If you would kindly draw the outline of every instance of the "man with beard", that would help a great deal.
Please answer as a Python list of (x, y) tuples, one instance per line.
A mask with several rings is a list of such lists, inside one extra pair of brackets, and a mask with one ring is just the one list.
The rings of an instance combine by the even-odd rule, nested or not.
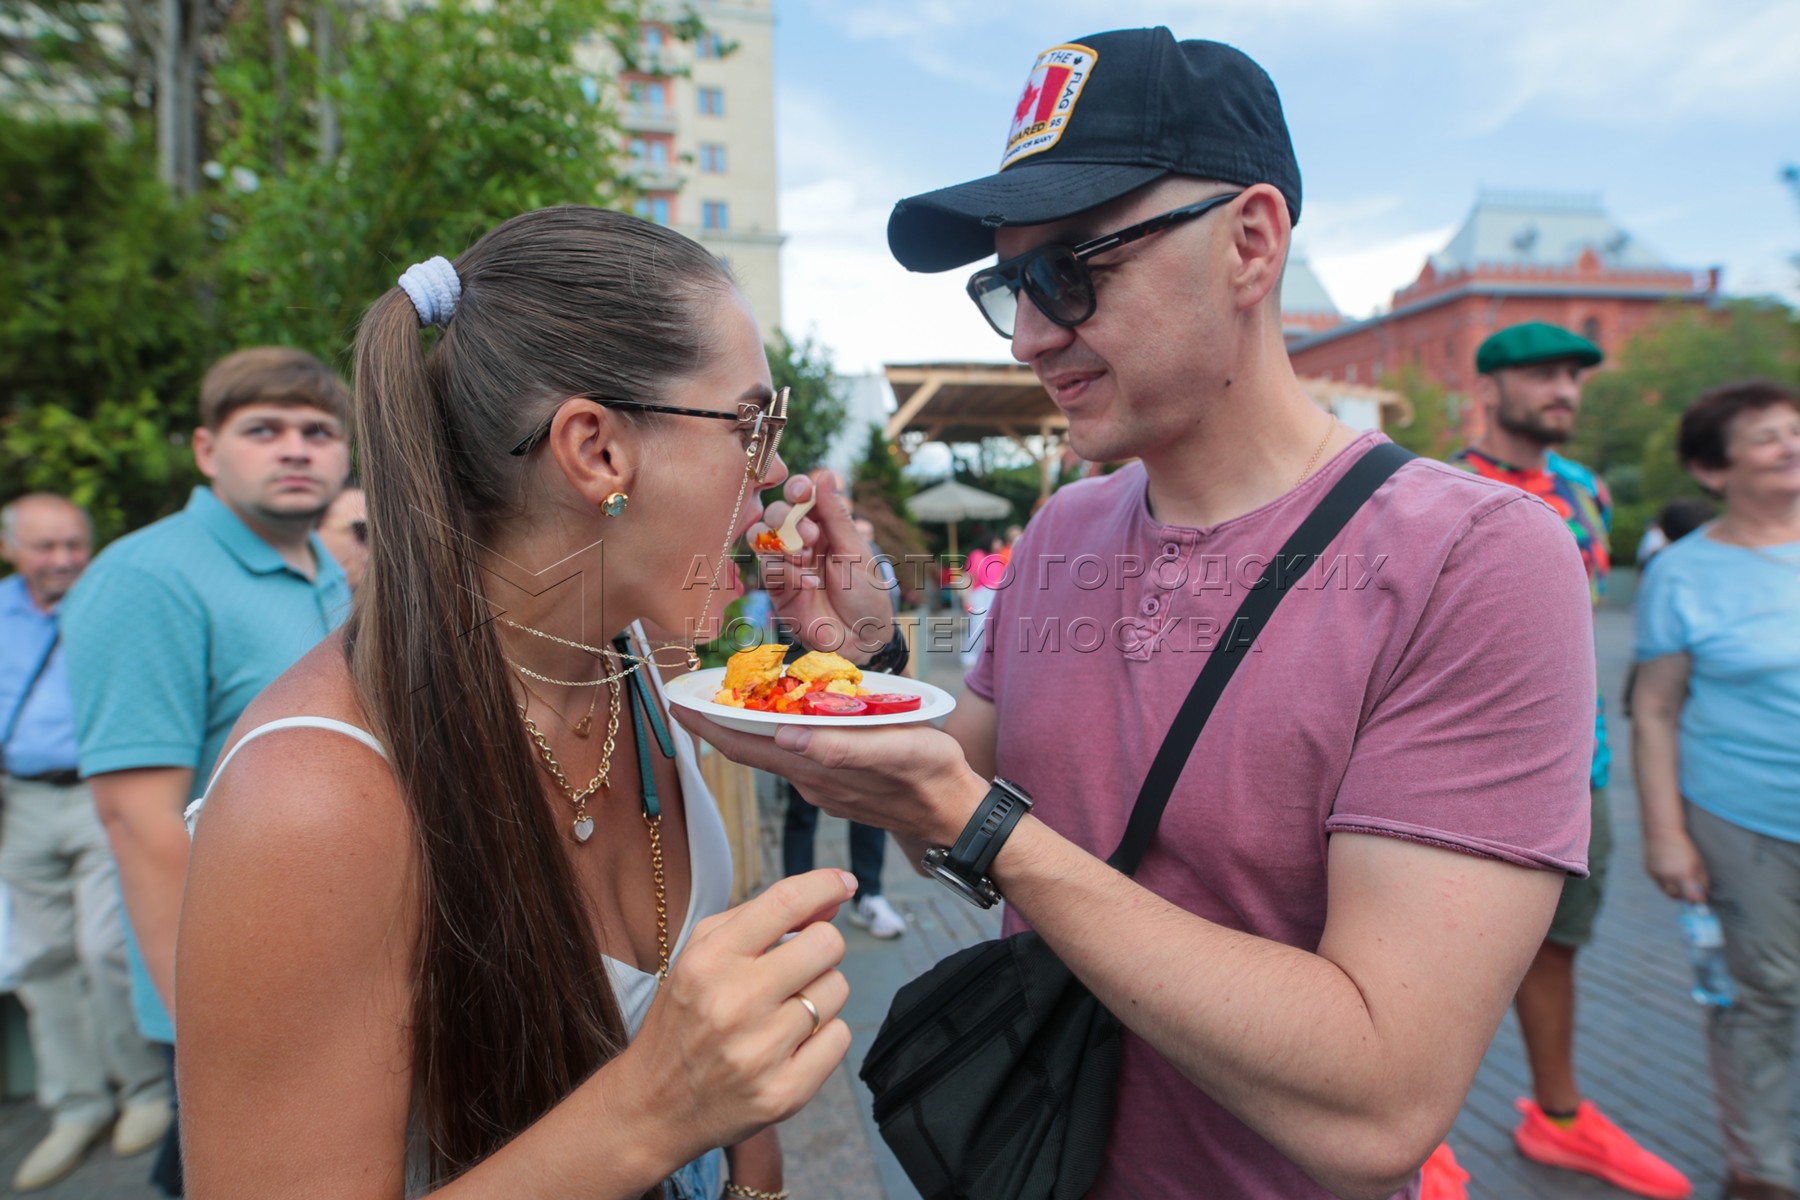
[[(266, 346), (237, 352), (214, 364), (202, 382), (194, 459), (212, 485), (195, 488), (185, 509), (118, 541), (97, 558), (63, 604), (61, 623), (79, 743), (79, 762), (111, 841), (126, 907), (134, 1011), (142, 1033), (171, 1050), (175, 943), (188, 850), (182, 810), (200, 791), (234, 723), (255, 696), (346, 617), (351, 599), (345, 576), (313, 531), (348, 477), (348, 388), (324, 363), (299, 350)], [(178, 1148), (172, 1134), (152, 1175), (168, 1194), (180, 1195)]]
[[(1597, 705), (1590, 782), (1592, 817), (1587, 878), (1567, 877), (1551, 927), (1513, 1000), (1531, 1071), (1535, 1097), (1516, 1102), (1523, 1118), (1513, 1135), (1520, 1154), (1544, 1164), (1589, 1173), (1641, 1195), (1679, 1200), (1692, 1190), (1682, 1173), (1646, 1150), (1608, 1120), (1578, 1089), (1573, 1062), (1575, 1015), (1574, 958), (1591, 937), (1604, 889), (1613, 836), (1606, 794), (1610, 762), (1603, 711)], [(1474, 398), (1487, 414), (1486, 429), (1478, 440), (1452, 457), (1452, 463), (1482, 476), (1512, 485), (1539, 497), (1567, 523), (1586, 566), (1593, 603), (1600, 604), (1609, 573), (1611, 499), (1603, 482), (1591, 470), (1553, 451), (1572, 436), (1585, 373), (1602, 361), (1603, 353), (1592, 341), (1553, 325), (1532, 321), (1498, 331), (1478, 347)]]

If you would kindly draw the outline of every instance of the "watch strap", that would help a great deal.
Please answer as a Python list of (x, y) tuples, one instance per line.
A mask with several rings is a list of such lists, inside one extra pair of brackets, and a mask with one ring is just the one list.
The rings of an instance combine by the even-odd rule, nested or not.
[(904, 628), (896, 621), (894, 637), (865, 664), (862, 669), (876, 673), (893, 674), (900, 674), (910, 660), (911, 654)]
[(985, 877), (1005, 840), (1031, 806), (1031, 800), (1026, 794), (1006, 781), (996, 778), (981, 804), (949, 851), (948, 865), (967, 876), (972, 882)]

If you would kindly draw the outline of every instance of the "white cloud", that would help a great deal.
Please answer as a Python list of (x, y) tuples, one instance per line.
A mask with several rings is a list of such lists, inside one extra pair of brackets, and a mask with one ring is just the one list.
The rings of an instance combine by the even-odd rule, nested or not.
[(781, 92), (783, 179), (790, 181), (779, 198), (787, 240), (783, 252), (783, 325), (794, 334), (812, 333), (831, 352), (840, 373), (876, 372), (886, 363), (928, 361), (1007, 361), (1007, 346), (988, 329), (964, 293), (962, 272), (924, 275), (907, 272), (894, 261), (886, 246), (886, 220), (896, 199), (931, 185), (910, 179), (865, 140), (853, 136), (826, 99), (797, 88)]
[(1348, 318), (1360, 319), (1389, 306), (1394, 291), (1414, 281), (1428, 256), (1442, 248), (1455, 231), (1452, 227), (1443, 227), (1375, 243), (1362, 248), (1315, 254), (1309, 262), (1341, 312)]
[[(1800, 110), (1800, 2), (1739, 0), (1723, 18), (1716, 0), (1643, 0), (1628, 7), (1527, 0), (1500, 7), (1463, 0), (1144, 0), (1127, 19), (1245, 45), (1261, 55), (1288, 46), (1301, 63), (1325, 55), (1341, 64), (1341, 86), (1390, 88), (1396, 105), (1414, 102), (1400, 87), (1378, 77), (1359, 78), (1356, 68), (1428, 43), (1443, 60), (1436, 73), (1475, 81), (1428, 102), (1457, 109), (1450, 122), (1463, 131), (1493, 132), (1526, 110), (1589, 127), (1770, 120)], [(866, 133), (868, 97), (809, 90), (789, 79), (779, 96), (784, 262), (784, 323), (796, 334), (813, 330), (845, 372), (873, 370), (888, 362), (960, 359), (1006, 361), (1006, 345), (985, 327), (962, 291), (962, 271), (924, 277), (901, 270), (886, 250), (884, 226), (895, 199), (948, 183), (937, 163), (894, 153)], [(1127, 18), (1086, 1), (934, 0), (899, 6), (888, 0), (799, 0), (788, 20), (820, 23), (845, 43), (896, 57), (937, 78), (951, 96), (1011, 90), (1029, 60), (995, 61), (1018, 50), (1021, 29), (1041, 32), (1043, 43)], [(1345, 315), (1359, 318), (1384, 308), (1453, 233), (1439, 204), (1389, 181), (1369, 192), (1309, 197), (1298, 244)], [(1732, 290), (1796, 290), (1786, 253), (1752, 256), (1719, 248)], [(1695, 219), (1688, 196), (1681, 213), (1647, 203), (1635, 216), (1659, 244)], [(1317, 84), (1303, 78), (1284, 81), (1294, 96)]]
[(1502, 6), (1468, 0), (1142, 0), (1125, 19), (1086, 0), (986, 0), (982, 3), (926, 0), (903, 6), (886, 0), (809, 0), (807, 18), (825, 21), (854, 41), (880, 41), (925, 71), (985, 91), (1007, 91), (1015, 81), (984, 51), (976, 30), (1040, 30), (1045, 39), (1081, 35), (1106, 24), (1166, 24), (1178, 35), (1266, 46), (1327, 38), (1344, 47), (1346, 63), (1362, 60), (1364, 51), (1427, 27), (1444, 32), (1439, 52), (1478, 82), (1465, 123), (1474, 130), (1492, 131), (1528, 107), (1540, 104), (1590, 120), (1633, 126), (1659, 120), (1737, 116), (1751, 119), (1800, 110), (1800, 5), (1788, 0), (1637, 0), (1631, 4), (1570, 4), (1565, 0), (1519, 0)]

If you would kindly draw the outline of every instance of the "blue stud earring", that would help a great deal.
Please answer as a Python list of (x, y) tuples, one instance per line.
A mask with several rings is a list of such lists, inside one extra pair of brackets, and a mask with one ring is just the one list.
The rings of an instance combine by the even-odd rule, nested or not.
[(601, 506), (601, 511), (605, 516), (614, 517), (621, 515), (625, 511), (628, 501), (627, 493), (615, 492), (605, 498)]

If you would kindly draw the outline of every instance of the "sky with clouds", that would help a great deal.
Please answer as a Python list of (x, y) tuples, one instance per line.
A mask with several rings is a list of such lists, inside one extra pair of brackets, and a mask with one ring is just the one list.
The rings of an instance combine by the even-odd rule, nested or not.
[(1800, 4), (1790, 0), (1349, 0), (1147, 0), (1126, 6), (1062, 0), (776, 0), (777, 151), (784, 246), (783, 323), (791, 333), (814, 335), (847, 374), (895, 362), (1006, 359), (1007, 345), (989, 331), (961, 289), (965, 274), (909, 275), (886, 252), (885, 221), (896, 199), (992, 172), (1026, 71), (1043, 48), (1109, 27), (1167, 24), (1179, 38), (1204, 37), (1235, 44), (1262, 64), (1278, 85), (1302, 171), (1306, 201), (1295, 241), (1346, 316), (1368, 316), (1454, 234), (1483, 188), (1598, 194), (1620, 224), (1674, 266), (1724, 268), (1724, 289), (1738, 295), (1778, 294), (1799, 303), (1800, 204), (1779, 173), (1800, 158)]

